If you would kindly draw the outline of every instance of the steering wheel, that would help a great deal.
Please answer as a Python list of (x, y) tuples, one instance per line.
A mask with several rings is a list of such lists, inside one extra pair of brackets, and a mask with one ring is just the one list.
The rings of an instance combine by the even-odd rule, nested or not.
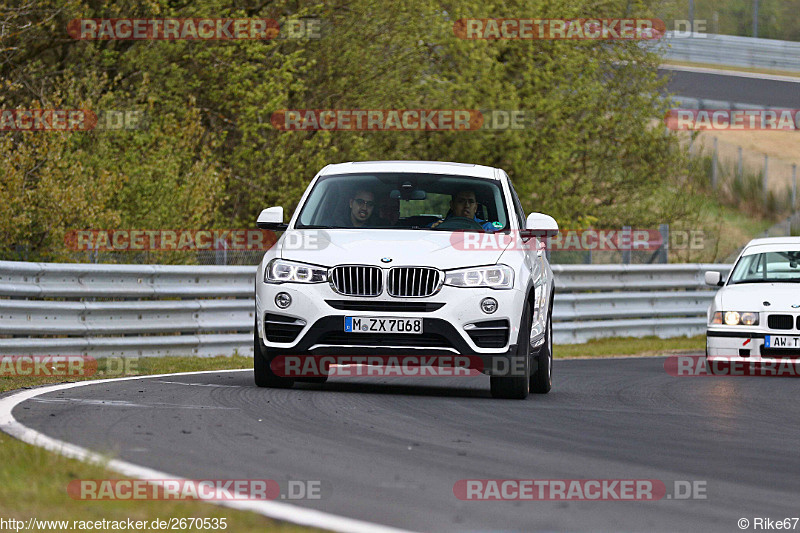
[(440, 224), (432, 229), (444, 229), (449, 230), (468, 229), (483, 230), (483, 227), (473, 219), (465, 217), (460, 217), (454, 216), (446, 219)]

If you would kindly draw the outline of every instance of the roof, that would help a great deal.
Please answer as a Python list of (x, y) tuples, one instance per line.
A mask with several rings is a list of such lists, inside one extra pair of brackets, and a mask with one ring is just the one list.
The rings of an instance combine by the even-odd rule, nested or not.
[(744, 255), (749, 255), (755, 253), (759, 253), (784, 250), (800, 250), (800, 237), (794, 237), (786, 236), (784, 237), (760, 238), (751, 240), (745, 247), (744, 251)]
[(486, 166), (451, 162), (427, 161), (366, 161), (362, 162), (351, 162), (328, 165), (321, 171), (320, 175), (363, 173), (371, 174), (384, 172), (399, 173), (425, 173), (455, 175), (497, 179), (495, 168)]

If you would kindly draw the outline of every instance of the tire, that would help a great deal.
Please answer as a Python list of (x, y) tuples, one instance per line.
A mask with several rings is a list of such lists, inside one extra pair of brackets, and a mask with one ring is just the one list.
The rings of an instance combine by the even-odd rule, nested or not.
[(523, 375), (519, 376), (490, 376), (490, 386), (492, 397), (500, 399), (525, 399), (529, 396), (530, 388), (531, 350), (529, 338), (530, 336), (531, 316), (530, 303), (526, 303), (521, 322), (519, 335), (517, 345), (517, 354), (514, 358), (514, 361), (521, 362), (523, 367)]
[(296, 378), (294, 382), (303, 383), (322, 384), (326, 383), (328, 379), (328, 375), (324, 376), (316, 377)]
[(262, 343), (258, 335), (258, 324), (254, 323), (254, 379), (255, 383), (258, 387), (279, 388), (290, 388), (294, 385), (294, 380), (276, 375), (272, 370), (270, 366), (271, 361), (278, 355), (270, 352)]
[(542, 346), (538, 349), (537, 360), (537, 370), (530, 376), (530, 392), (537, 394), (546, 394), (551, 390), (552, 382), (553, 344), (552, 327), (552, 303), (547, 318), (545, 333), (545, 340)]

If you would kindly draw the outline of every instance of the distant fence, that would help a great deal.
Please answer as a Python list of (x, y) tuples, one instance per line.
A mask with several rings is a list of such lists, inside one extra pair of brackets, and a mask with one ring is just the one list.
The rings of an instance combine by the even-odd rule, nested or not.
[(658, 42), (657, 46), (663, 47), (665, 58), (669, 60), (752, 68), (764, 68), (800, 72), (800, 42), (796, 42), (736, 36), (697, 33), (692, 36), (687, 35), (683, 36), (674, 32), (667, 32), (666, 37)]
[[(252, 354), (253, 300), (255, 267), (64, 264), (0, 261), (0, 354), (134, 356)], [(705, 313), (714, 292), (703, 285), (703, 271), (712, 270), (728, 271), (728, 265), (670, 264), (664, 265), (553, 265), (557, 288), (554, 309), (554, 334), (556, 343), (579, 343), (597, 337), (655, 335), (663, 337), (698, 334), (704, 332)]]

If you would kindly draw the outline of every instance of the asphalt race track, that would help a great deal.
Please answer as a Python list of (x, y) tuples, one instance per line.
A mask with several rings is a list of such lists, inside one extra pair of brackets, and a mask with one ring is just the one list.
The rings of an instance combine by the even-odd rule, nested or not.
[(800, 109), (800, 77), (792, 81), (755, 74), (728, 72), (724, 74), (705, 72), (696, 72), (687, 70), (683, 67), (667, 67), (659, 69), (659, 75), (668, 77), (667, 91), (672, 94), (688, 97), (765, 106)]
[[(553, 391), (546, 396), (532, 395), (525, 401), (490, 399), (487, 377), (333, 378), (325, 385), (301, 384), (290, 390), (257, 389), (250, 371), (157, 377), (104, 383), (44, 394), (19, 404), (12, 413), (20, 423), (46, 435), (163, 472), (192, 479), (228, 479), (321, 480), (323, 498), (292, 503), (360, 520), (417, 531), (736, 531), (739, 518), (767, 517), (774, 519), (799, 516), (800, 506), (799, 402), (797, 392), (800, 380), (763, 377), (671, 377), (664, 371), (664, 358), (620, 359), (555, 361)], [(461, 501), (454, 496), (453, 486), (460, 479), (661, 479), (672, 496), (675, 480), (705, 483), (706, 499), (639, 501)]]

